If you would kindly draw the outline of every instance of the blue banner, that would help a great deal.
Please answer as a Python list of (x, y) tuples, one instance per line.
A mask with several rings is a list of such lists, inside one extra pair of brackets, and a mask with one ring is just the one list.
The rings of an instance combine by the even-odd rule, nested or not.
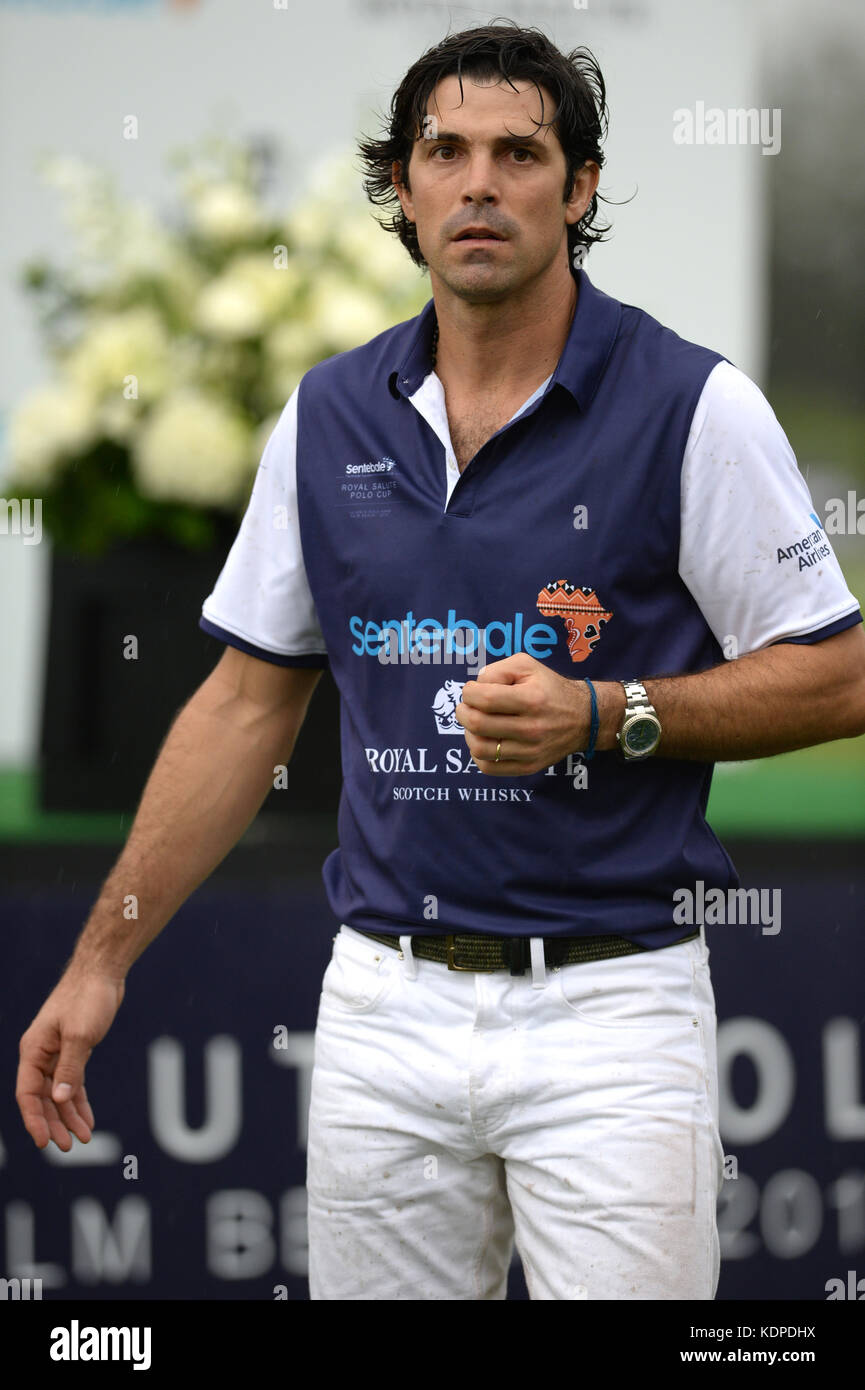
[[(0, 1104), (1, 1277), (40, 1280), (44, 1299), (308, 1299), (305, 1212), (305, 1137), (314, 1025), (322, 976), (336, 929), (318, 878), (239, 881), (215, 876), (198, 890), (132, 969), (118, 1019), (87, 1065), (87, 1086), (97, 1123), (92, 1141), (63, 1156), (53, 1144), (39, 1153), (24, 1129), (14, 1099), (14, 1068), (20, 1036), (56, 982), (99, 887), (70, 880), (70, 852), (62, 851), (66, 868), (42, 875), (44, 887), (16, 884), (1, 899), (7, 989), (0, 1019), (0, 1051), (7, 1060)], [(718, 1007), (723, 1136), (728, 1169), (719, 1206), (722, 1254), (719, 1300), (865, 1298), (865, 1249), (865, 1102), (862, 1081), (862, 922), (865, 870), (822, 848), (811, 866), (789, 845), (783, 872), (774, 869), (780, 931), (730, 922), (706, 927)], [(509, 1297), (527, 1297), (516, 1259)], [(754, 882), (733, 852), (746, 886)]]

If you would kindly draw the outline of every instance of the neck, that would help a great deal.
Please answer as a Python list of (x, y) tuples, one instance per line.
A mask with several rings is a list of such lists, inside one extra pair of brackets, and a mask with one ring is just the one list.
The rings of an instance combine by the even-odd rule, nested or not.
[(568, 272), (568, 284), (558, 283), (546, 294), (527, 302), (525, 296), (499, 303), (471, 304), (453, 295), (434, 292), (436, 316), (431, 353), (431, 366), (442, 380), (458, 382), (461, 389), (471, 392), (500, 392), (505, 394), (531, 381), (540, 382), (553, 370), (565, 346), (576, 308), (578, 293), (576, 279)]

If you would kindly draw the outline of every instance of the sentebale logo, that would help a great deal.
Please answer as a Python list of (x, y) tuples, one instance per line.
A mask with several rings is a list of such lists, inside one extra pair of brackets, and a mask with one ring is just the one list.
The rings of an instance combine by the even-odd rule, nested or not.
[(482, 627), (470, 619), (458, 618), (455, 608), (450, 608), (444, 623), (437, 617), (416, 618), (411, 609), (402, 618), (366, 619), (359, 615), (349, 617), (349, 627), (355, 641), (350, 650), (357, 655), (373, 655), (383, 664), (453, 664), (478, 665), (523, 651), (537, 659), (547, 658), (557, 645), (555, 629), (541, 622), (525, 626), (525, 614), (518, 610), (509, 620), (493, 620)]
[(537, 596), (537, 607), (544, 616), (558, 617), (563, 620), (567, 634), (569, 655), (574, 663), (586, 660), (600, 639), (602, 627), (612, 619), (613, 613), (605, 609), (599, 600), (594, 589), (587, 586), (578, 587), (566, 580), (549, 581)]

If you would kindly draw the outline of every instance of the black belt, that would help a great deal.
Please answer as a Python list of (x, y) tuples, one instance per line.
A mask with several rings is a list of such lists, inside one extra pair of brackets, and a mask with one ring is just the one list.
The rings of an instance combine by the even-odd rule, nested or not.
[[(503, 937), (474, 934), (456, 934), (439, 936), (411, 936), (412, 953), (419, 958), (444, 963), (451, 970), (488, 972), (508, 969), (512, 975), (523, 975), (531, 965), (530, 937)], [(542, 937), (545, 965), (553, 967), (599, 960), (650, 950), (621, 936), (609, 935), (577, 937)], [(361, 931), (362, 935), (398, 951), (402, 948), (398, 937)], [(697, 930), (679, 941), (692, 940), (701, 934)]]

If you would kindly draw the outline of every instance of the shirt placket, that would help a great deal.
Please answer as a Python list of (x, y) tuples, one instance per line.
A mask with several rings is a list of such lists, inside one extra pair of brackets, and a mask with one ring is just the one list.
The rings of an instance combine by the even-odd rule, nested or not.
[[(453, 493), (461, 478), (465, 477), (467, 470), (460, 472), (451, 441), (443, 384), (433, 371), (425, 379), (421, 386), (409, 399), (411, 403), (433, 430), (445, 449), (446, 481), (446, 497), (443, 511), (447, 514)], [(508, 421), (487, 443), (498, 437), (520, 416), (527, 412), (531, 413), (537, 408), (552, 379), (548, 377), (527, 399)]]

